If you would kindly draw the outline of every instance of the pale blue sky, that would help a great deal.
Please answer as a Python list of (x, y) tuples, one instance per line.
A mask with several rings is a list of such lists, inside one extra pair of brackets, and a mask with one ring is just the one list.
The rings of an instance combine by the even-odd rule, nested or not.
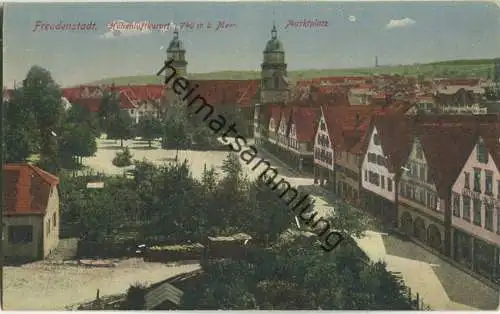
[[(4, 83), (11, 87), (14, 80), (22, 80), (30, 66), (37, 64), (47, 68), (61, 85), (66, 86), (108, 77), (147, 74), (154, 74), (162, 63), (165, 52), (159, 48), (167, 46), (173, 32), (156, 32), (134, 36), (126, 36), (104, 39), (99, 37), (107, 31), (106, 26), (111, 20), (139, 21), (148, 20), (154, 23), (193, 21), (216, 24), (221, 19), (238, 26), (224, 31), (196, 30), (181, 31), (180, 36), (187, 48), (188, 72), (207, 72), (223, 70), (259, 70), (264, 46), (270, 35), (274, 11), (280, 39), (284, 45), (289, 70), (362, 67), (373, 65), (375, 55), (379, 56), (379, 64), (402, 64), (466, 58), (489, 58), (500, 56), (499, 9), (494, 4), (485, 2), (400, 3), (390, 2), (367, 3), (317, 2), (299, 3), (295, 2), (215, 3), (149, 3), (28, 4), (20, 3), (5, 4), (4, 28), (5, 51), (4, 56)], [(95, 22), (98, 31), (54, 31), (32, 32), (37, 19), (50, 23)], [(328, 20), (328, 28), (284, 28), (289, 19), (305, 19)], [(401, 20), (407, 18), (416, 22), (405, 27), (386, 28), (390, 20)], [(349, 16), (357, 17), (355, 22), (349, 21)]]

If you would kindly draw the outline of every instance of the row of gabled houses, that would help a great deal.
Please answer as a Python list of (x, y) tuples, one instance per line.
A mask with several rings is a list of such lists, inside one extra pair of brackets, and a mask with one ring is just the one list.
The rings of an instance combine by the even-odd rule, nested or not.
[[(437, 254), (447, 257), (459, 265), (494, 282), (500, 281), (500, 117), (496, 115), (432, 115), (426, 116), (405, 114), (413, 106), (405, 102), (395, 102), (387, 107), (363, 106), (329, 106), (291, 107), (271, 106), (256, 109), (255, 138), (257, 143), (301, 171), (313, 172), (315, 182), (333, 191), (345, 201), (370, 213), (392, 227), (396, 228)], [(268, 124), (263, 126), (257, 121), (260, 109), (268, 112)]]

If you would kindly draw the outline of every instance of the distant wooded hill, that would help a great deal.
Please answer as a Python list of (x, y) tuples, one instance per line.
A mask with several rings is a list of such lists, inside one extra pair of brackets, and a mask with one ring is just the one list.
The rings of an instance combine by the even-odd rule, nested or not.
[[(318, 77), (337, 76), (348, 76), (380, 74), (421, 75), (428, 77), (492, 77), (494, 61), (493, 59), (475, 59), (471, 60), (458, 60), (444, 61), (421, 64), (383, 66), (367, 68), (343, 69), (327, 69), (321, 70), (317, 69), (305, 70), (289, 71), (288, 75), (292, 80), (309, 79)], [(260, 79), (260, 71), (218, 71), (220, 72), (200, 73), (189, 73), (190, 79), (209, 80), (233, 80)], [(108, 78), (88, 83), (86, 85), (97, 84), (109, 84), (124, 85), (131, 84), (135, 85), (156, 84), (162, 84), (162, 78), (154, 75), (142, 75), (138, 76), (128, 76)]]

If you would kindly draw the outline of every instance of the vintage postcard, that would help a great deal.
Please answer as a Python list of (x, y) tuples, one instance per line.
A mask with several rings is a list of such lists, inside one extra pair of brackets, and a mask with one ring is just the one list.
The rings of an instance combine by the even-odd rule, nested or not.
[(491, 310), (499, 309), (500, 263), (500, 77), (499, 6), (484, 2), (267, 2), (24, 3), (3, 4), (2, 181), (1, 301), (3, 310)]

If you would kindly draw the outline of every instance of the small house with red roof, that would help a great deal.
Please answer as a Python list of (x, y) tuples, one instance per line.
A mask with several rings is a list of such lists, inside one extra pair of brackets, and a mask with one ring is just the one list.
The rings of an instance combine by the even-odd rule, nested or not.
[(5, 164), (3, 179), (4, 188), (3, 229), (3, 251), (6, 258), (16, 260), (39, 260), (44, 258), (48, 255), (59, 245), (59, 227), (60, 221), (58, 187), (59, 179), (53, 175), (29, 164)]
[[(487, 115), (479, 122), (476, 118), (477, 129), (474, 135), (473, 145), (464, 151), (467, 157), (453, 183), (452, 192), (453, 211), (452, 220), (454, 249), (453, 253), (454, 259), (483, 276), (496, 282), (500, 277), (499, 261), (500, 247), (500, 175), (499, 171), (500, 161), (500, 120), (498, 115)], [(490, 121), (483, 121), (490, 117)]]

